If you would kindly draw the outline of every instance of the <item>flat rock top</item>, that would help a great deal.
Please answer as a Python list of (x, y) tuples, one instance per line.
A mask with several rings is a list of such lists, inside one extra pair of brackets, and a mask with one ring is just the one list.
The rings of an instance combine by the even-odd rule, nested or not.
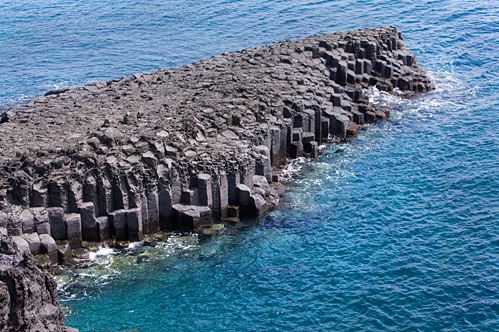
[[(316, 94), (311, 88), (319, 90), (318, 86), (326, 87), (330, 85), (323, 59), (314, 57), (307, 45), (317, 48), (319, 41), (327, 41), (340, 51), (346, 40), (357, 39), (369, 42), (398, 35), (396, 28), (380, 28), (359, 30), (346, 33), (335, 33), (282, 42), (218, 56), (179, 68), (152, 72), (65, 90), (49, 92), (44, 96), (35, 97), (25, 105), (12, 110), (9, 121), (0, 125), (0, 162), (11, 160), (18, 154), (39, 154), (44, 152), (74, 148), (94, 135), (108, 133), (114, 137), (126, 137), (154, 135), (166, 138), (178, 145), (188, 145), (190, 140), (204, 141), (219, 135), (231, 140), (244, 138), (250, 127), (254, 127), (263, 122), (274, 122), (278, 114), (279, 102), (287, 98)], [(228, 129), (232, 124), (244, 130), (237, 132)]]

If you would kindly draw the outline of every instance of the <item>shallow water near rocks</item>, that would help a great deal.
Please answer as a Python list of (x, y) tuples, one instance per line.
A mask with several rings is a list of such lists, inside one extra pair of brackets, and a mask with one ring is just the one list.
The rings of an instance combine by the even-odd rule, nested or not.
[(83, 331), (112, 331), (229, 330), (233, 331), (276, 330), (322, 331), (341, 330), (499, 331), (499, 134), (497, 117), (499, 65), (497, 61), (499, 4), (495, 1), (423, 1), (419, 2), (387, 1), (150, 1), (143, 5), (133, 1), (107, 2), (87, 1), (80, 11), (68, 1), (32, 1), (3, 1), (0, 5), (0, 103), (5, 106), (50, 89), (185, 63), (222, 52), (308, 34), (390, 24), (400, 26), (409, 47), (417, 54), (419, 63), (429, 70), (438, 86), (437, 91), (410, 99), (371, 92), (372, 99), (393, 109), (391, 119), (368, 127), (351, 143), (328, 147), (317, 162), (304, 163), (281, 207), (254, 224), (230, 226), (212, 238), (176, 237), (152, 247), (136, 247), (122, 253), (100, 252), (94, 260), (100, 263), (82, 271), (68, 271), (60, 279), (61, 300), (67, 311), (67, 324)]

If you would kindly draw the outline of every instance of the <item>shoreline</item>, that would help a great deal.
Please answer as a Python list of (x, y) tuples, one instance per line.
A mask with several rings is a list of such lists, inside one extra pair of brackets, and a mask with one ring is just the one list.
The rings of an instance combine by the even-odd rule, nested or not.
[(365, 124), (389, 117), (390, 110), (374, 107), (364, 91), (372, 85), (385, 92), (395, 88), (413, 93), (430, 91), (435, 87), (404, 45), (400, 32), (395, 28), (389, 27), (318, 35), (220, 55), (182, 67), (140, 74), (85, 86), (49, 92), (9, 111), (0, 124), (0, 233), (13, 240), (24, 255), (37, 255), (40, 266), (63, 263), (82, 247), (84, 242), (121, 241), (137, 241), (161, 231), (199, 232), (220, 220), (260, 216), (278, 203), (279, 170), (291, 160), (301, 157), (316, 158), (321, 144), (333, 138), (338, 141), (351, 140)]

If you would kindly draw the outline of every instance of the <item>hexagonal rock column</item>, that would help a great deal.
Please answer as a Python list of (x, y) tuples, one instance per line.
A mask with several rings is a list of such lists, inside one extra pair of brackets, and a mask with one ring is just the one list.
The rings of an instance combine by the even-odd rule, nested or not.
[(202, 227), (210, 225), (212, 222), (212, 217), (210, 208), (206, 206), (197, 206), (178, 204), (173, 205), (174, 217), (178, 224), (178, 229), (181, 231), (196, 231), (201, 229)]

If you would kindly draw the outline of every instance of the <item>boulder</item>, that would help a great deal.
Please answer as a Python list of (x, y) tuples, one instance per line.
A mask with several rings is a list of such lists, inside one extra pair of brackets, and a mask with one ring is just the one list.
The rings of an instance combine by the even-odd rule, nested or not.
[(178, 226), (181, 231), (195, 231), (199, 230), (204, 227), (209, 225), (212, 223), (211, 208), (204, 206), (198, 206), (179, 204), (173, 205), (174, 217), (177, 221), (179, 226)]
[(49, 216), (47, 210), (44, 208), (33, 208), (31, 209), (30, 209), (33, 215), (35, 221), (35, 225), (36, 231), (39, 234), (50, 234), (51, 230), (50, 229)]
[(257, 194), (255, 194), (250, 196), (250, 212), (253, 216), (257, 217), (262, 215), (267, 209), (267, 207), (266, 200), (261, 196)]
[(29, 244), (23, 237), (19, 236), (11, 236), (12, 240), (15, 244), (19, 251), (23, 253), (28, 253), (30, 252), (30, 248)]
[(266, 177), (257, 175), (253, 176), (254, 188), (259, 188), (263, 191), (265, 196), (268, 196), (270, 193), (271, 189), (268, 181)]
[(238, 184), (237, 187), (237, 192), (238, 202), (240, 206), (245, 206), (249, 205), (250, 201), (251, 191), (249, 187), (243, 184)]
[(57, 245), (55, 241), (50, 235), (46, 234), (42, 234), (38, 237), (40, 237), (42, 252), (48, 255), (50, 259), (53, 264), (57, 264), (58, 262), (58, 254)]
[(40, 237), (37, 233), (31, 233), (29, 234), (23, 234), (22, 237), (28, 243), (30, 252), (34, 255), (40, 254), (42, 249)]

